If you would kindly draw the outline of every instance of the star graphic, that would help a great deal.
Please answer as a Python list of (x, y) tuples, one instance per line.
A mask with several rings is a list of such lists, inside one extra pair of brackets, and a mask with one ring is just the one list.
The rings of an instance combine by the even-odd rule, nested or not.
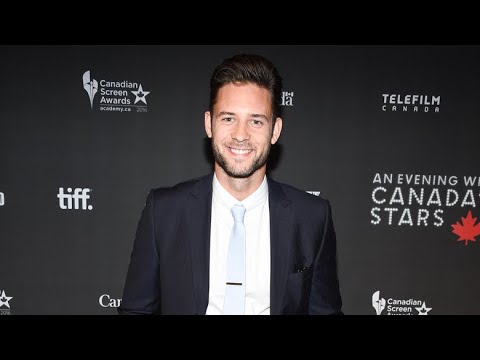
[(424, 301), (421, 307), (418, 307), (414, 308), (418, 311), (418, 315), (428, 315), (428, 312), (433, 308), (427, 308), (425, 304), (425, 302)]
[(136, 96), (135, 100), (134, 104), (135, 104), (139, 101), (143, 101), (146, 105), (147, 104), (145, 96), (146, 97), (150, 92), (148, 91), (143, 91), (142, 86), (140, 83), (138, 90), (136, 91), (130, 91)]
[(0, 307), (4, 305), (10, 308), (9, 301), (14, 297), (9, 297), (5, 295), (5, 292), (4, 289), (0, 295)]

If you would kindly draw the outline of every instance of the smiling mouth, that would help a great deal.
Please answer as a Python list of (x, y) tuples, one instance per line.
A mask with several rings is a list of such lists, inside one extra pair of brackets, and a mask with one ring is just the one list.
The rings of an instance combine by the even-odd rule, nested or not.
[(238, 155), (247, 155), (249, 154), (254, 150), (250, 149), (240, 149), (229, 147), (228, 148), (231, 153)]

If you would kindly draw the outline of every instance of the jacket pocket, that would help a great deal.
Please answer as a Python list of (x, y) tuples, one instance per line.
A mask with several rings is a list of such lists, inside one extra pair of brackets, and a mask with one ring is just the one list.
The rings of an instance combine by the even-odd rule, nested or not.
[(313, 265), (305, 269), (300, 271), (296, 271), (288, 275), (287, 287), (286, 291), (287, 295), (287, 313), (294, 314), (304, 314), (308, 313), (308, 307), (310, 295), (312, 278), (313, 276)]

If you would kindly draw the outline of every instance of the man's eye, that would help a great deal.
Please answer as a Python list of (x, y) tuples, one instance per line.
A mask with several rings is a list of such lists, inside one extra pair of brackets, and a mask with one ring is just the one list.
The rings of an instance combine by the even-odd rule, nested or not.
[(232, 122), (233, 120), (233, 118), (229, 117), (227, 118), (223, 118), (223, 121), (228, 122)]
[(253, 120), (251, 121), (253, 126), (258, 127), (259, 127), (263, 125), (262, 121), (257, 120)]

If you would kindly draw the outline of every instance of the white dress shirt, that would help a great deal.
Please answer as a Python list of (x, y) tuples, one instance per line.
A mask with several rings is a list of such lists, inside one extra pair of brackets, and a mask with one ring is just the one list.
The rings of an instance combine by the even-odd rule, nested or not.
[(214, 175), (213, 180), (210, 250), (209, 299), (206, 315), (223, 315), (223, 310), (226, 282), (227, 260), (229, 241), (234, 221), (230, 209), (236, 204), (242, 204), (246, 209), (244, 220), (246, 235), (246, 286), (245, 315), (270, 315), (270, 227), (268, 193), (268, 184), (265, 176), (263, 182), (255, 192), (241, 202), (229, 194)]

